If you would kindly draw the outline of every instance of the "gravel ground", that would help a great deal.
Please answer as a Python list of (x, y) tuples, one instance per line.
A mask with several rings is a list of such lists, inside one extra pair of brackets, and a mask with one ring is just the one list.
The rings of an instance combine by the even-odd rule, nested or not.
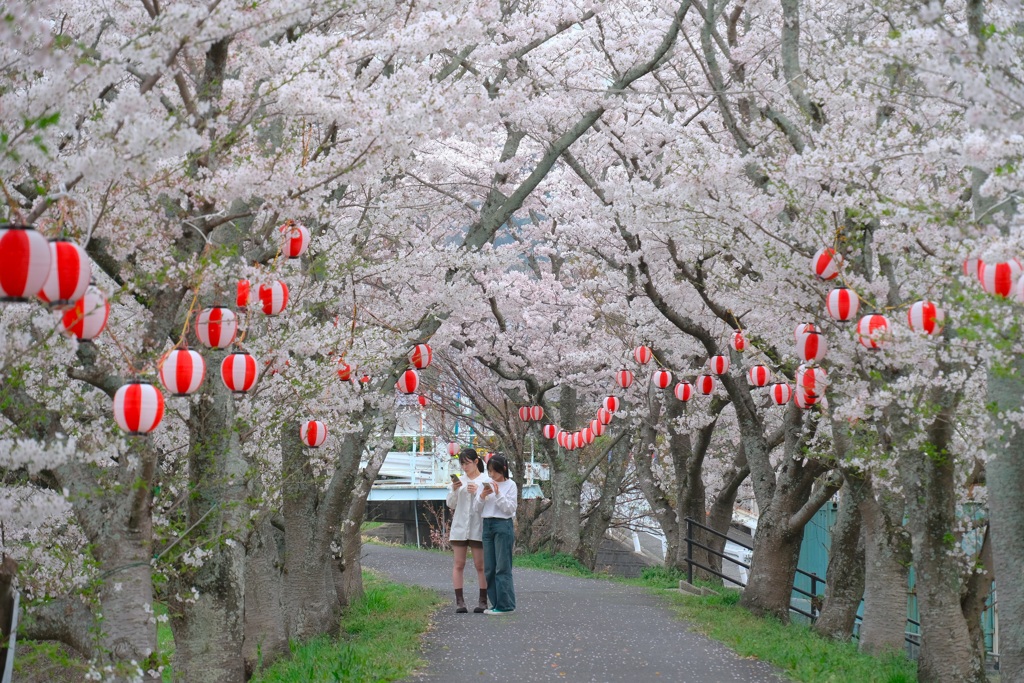
[[(518, 609), (509, 615), (455, 614), (451, 578), (452, 557), (448, 554), (365, 544), (363, 564), (397, 581), (436, 589), (452, 597), (452, 606), (441, 608), (425, 638), (423, 655), (429, 664), (411, 680), (453, 683), (464, 681), (588, 681), (607, 682), (676, 681), (685, 683), (776, 682), (787, 680), (773, 667), (760, 661), (741, 658), (725, 646), (687, 629), (686, 623), (676, 618), (662, 600), (643, 589), (601, 580), (572, 577), (545, 571), (513, 569)], [(476, 603), (477, 587), (472, 562), (467, 562), (465, 591), (470, 608)]]

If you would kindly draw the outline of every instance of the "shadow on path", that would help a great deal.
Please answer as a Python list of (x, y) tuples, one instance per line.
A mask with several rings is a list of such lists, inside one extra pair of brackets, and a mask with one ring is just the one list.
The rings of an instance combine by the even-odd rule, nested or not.
[[(517, 611), (509, 615), (455, 614), (451, 581), (452, 555), (377, 545), (364, 545), (363, 565), (397, 581), (436, 589), (452, 598), (452, 605), (441, 609), (425, 637), (424, 656), (429, 665), (412, 680), (459, 683), (465, 681), (523, 681), (622, 682), (669, 681), (685, 683), (761, 682), (778, 683), (785, 680), (773, 667), (760, 661), (741, 658), (725, 646), (687, 629), (662, 600), (641, 588), (596, 579), (578, 578), (538, 570), (514, 569)], [(466, 571), (466, 595), (476, 599), (475, 571)]]

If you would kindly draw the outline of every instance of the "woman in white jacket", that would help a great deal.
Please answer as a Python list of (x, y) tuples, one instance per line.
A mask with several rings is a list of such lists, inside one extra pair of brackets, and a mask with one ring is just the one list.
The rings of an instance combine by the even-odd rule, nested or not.
[(474, 609), (474, 613), (483, 613), (487, 606), (487, 586), (484, 574), (484, 562), (482, 540), (482, 519), (481, 508), (477, 505), (484, 483), (491, 481), (485, 472), (484, 462), (473, 448), (465, 448), (460, 452), (459, 460), (465, 474), (461, 477), (454, 477), (447, 498), (447, 505), (453, 512), (449, 538), (454, 551), (454, 563), (452, 579), (456, 597), (457, 613), (468, 613), (464, 599), (463, 588), (467, 552), (471, 547), (473, 562), (478, 576), (479, 596), (478, 604)]

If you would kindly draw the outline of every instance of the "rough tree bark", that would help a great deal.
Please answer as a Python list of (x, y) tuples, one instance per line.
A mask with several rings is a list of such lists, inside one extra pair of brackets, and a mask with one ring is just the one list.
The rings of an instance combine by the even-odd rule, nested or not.
[(873, 487), (869, 479), (859, 506), (862, 519), (865, 549), (865, 585), (863, 619), (859, 635), (859, 647), (863, 652), (876, 654), (887, 651), (900, 651), (904, 649), (907, 612), (907, 600), (911, 547), (909, 534), (902, 524), (905, 506), (902, 496), (887, 487)]
[(575, 555), (576, 559), (591, 570), (595, 570), (598, 551), (614, 515), (615, 505), (625, 472), (632, 441), (625, 433), (619, 433), (610, 448), (591, 455), (599, 461), (608, 461), (603, 470), (604, 479), (601, 484), (601, 490), (597, 504), (589, 511), (584, 525), (580, 532), (580, 542)]
[(835, 522), (831, 530), (831, 542), (826, 579), (827, 584), (824, 604), (813, 628), (819, 635), (835, 640), (846, 641), (851, 638), (859, 606), (864, 593), (865, 552), (859, 504), (864, 494), (865, 482), (854, 475), (846, 475), (840, 494), (840, 502)]

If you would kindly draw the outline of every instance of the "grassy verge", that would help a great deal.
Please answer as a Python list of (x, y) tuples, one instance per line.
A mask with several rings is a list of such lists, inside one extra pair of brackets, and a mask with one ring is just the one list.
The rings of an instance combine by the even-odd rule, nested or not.
[(364, 572), (365, 596), (347, 610), (342, 620), (341, 636), (337, 639), (322, 637), (292, 647), (292, 657), (277, 663), (253, 677), (254, 683), (325, 683), (367, 681), (392, 681), (407, 677), (421, 662), (419, 654), (420, 636), (428, 628), (430, 616), (442, 601), (435, 592), (422, 588), (391, 583), (368, 572)]
[(674, 593), (662, 593), (663, 589), (677, 589), (679, 580), (685, 578), (682, 573), (661, 567), (648, 568), (640, 578), (626, 579), (593, 573), (568, 554), (531, 553), (515, 556), (513, 566), (553, 571), (569, 575), (609, 579), (628, 584), (657, 590), (668, 598), (679, 617), (693, 624), (696, 630), (727, 645), (742, 656), (754, 657), (779, 667), (793, 680), (815, 683), (912, 683), (917, 680), (916, 664), (899, 655), (877, 657), (860, 654), (853, 643), (838, 643), (822, 638), (803, 625), (783, 624), (776, 620), (759, 618), (737, 605), (740, 592), (715, 586), (716, 595), (697, 597)]

